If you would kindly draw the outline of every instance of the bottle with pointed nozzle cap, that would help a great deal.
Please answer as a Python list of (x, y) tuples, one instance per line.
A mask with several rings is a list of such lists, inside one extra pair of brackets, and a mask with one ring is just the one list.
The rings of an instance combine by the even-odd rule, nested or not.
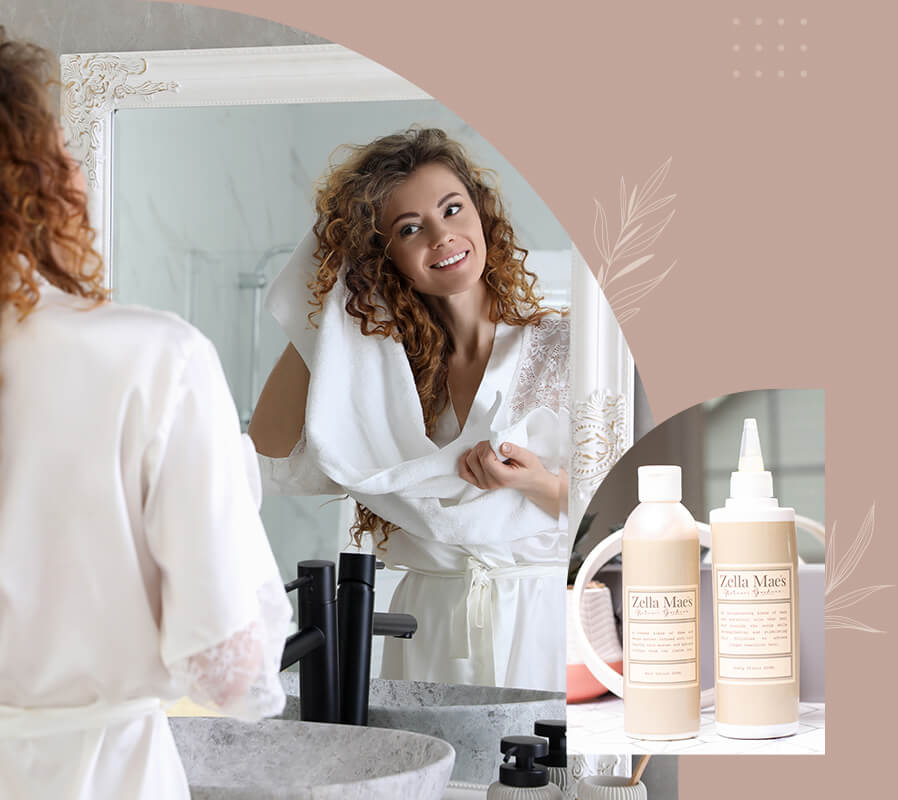
[(730, 493), (723, 508), (713, 509), (711, 515), (715, 664), (715, 708), (717, 732), (731, 738), (768, 738), (790, 735), (798, 730), (799, 681), (798, 574), (794, 509), (780, 507), (774, 494), (772, 475), (765, 469), (756, 419), (748, 418), (744, 422), (737, 470), (731, 474)]

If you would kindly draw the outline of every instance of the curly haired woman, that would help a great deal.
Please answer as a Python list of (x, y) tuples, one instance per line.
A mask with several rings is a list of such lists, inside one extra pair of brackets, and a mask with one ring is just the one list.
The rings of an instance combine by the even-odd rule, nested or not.
[(70, 158), (50, 106), (46, 84), (52, 63), (48, 52), (10, 39), (0, 30), (0, 494), (0, 798), (187, 800), (188, 784), (161, 703), (188, 694), (203, 704), (250, 720), (280, 712), (285, 698), (277, 676), (291, 610), (258, 514), (258, 473), (252, 448), (240, 435), (238, 418), (215, 351), (206, 337), (173, 315), (108, 303), (86, 210), (85, 185), (78, 165)]
[(261, 456), (266, 486), (287, 493), (348, 492), (359, 503), (354, 540), (370, 532), (384, 562), (407, 571), (393, 597), (391, 610), (415, 613), (419, 630), (411, 641), (388, 640), (384, 650), (383, 677), (563, 690), (564, 686), (565, 469), (568, 321), (540, 305), (525, 258), (486, 171), (472, 165), (461, 147), (439, 130), (414, 128), (353, 149), (348, 159), (332, 168), (318, 189), (316, 225), (273, 285), (267, 304), (292, 340), (265, 385), (249, 431)]

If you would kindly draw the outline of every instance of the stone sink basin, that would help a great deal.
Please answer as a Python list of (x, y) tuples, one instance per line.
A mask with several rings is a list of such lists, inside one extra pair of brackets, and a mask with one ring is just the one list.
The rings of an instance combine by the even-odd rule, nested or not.
[[(417, 732), (445, 740), (453, 746), (456, 756), (451, 780), (487, 785), (498, 779), (498, 767), (503, 759), (499, 749), (501, 737), (511, 735), (533, 735), (534, 722), (541, 719), (564, 719), (566, 714), (566, 698), (564, 693), (521, 689), (430, 683), (426, 682), (371, 679), (369, 702), (369, 726)], [(299, 699), (298, 672), (283, 672), (280, 676), (288, 697), (283, 718), (299, 719)]]
[(454, 758), (452, 748), (445, 741), (404, 731), (385, 731), (368, 728), (267, 719), (255, 724), (246, 724), (232, 719), (191, 717), (169, 719), (177, 747), (185, 768), (193, 800), (395, 800), (399, 798), (440, 799), (448, 783)]

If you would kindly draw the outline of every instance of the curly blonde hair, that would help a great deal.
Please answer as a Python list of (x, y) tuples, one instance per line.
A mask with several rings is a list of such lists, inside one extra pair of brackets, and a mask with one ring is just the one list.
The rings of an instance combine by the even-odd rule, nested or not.
[[(316, 200), (317, 273), (308, 286), (313, 295), (310, 322), (321, 309), (326, 295), (334, 287), (341, 266), (346, 263), (347, 313), (359, 320), (362, 334), (390, 337), (402, 343), (408, 358), (422, 406), (426, 432), (432, 435), (437, 419), (448, 403), (448, 360), (455, 347), (444, 323), (392, 262), (386, 250), (388, 241), (379, 225), (381, 213), (394, 189), (423, 164), (439, 163), (449, 168), (465, 187), (479, 215), (487, 247), (483, 277), (490, 299), (490, 320), (519, 326), (537, 323), (552, 310), (543, 308), (535, 287), (537, 276), (526, 268), (527, 251), (518, 244), (496, 187), (493, 171), (473, 165), (462, 147), (439, 129), (413, 127), (403, 132), (383, 137), (366, 145), (350, 147), (348, 158), (332, 167), (319, 183)], [(357, 545), (365, 532), (382, 531), (377, 546), (382, 549), (396, 526), (357, 503), (357, 518), (351, 532)]]
[(4, 28), (0, 25), (0, 313), (13, 308), (20, 321), (28, 315), (40, 298), (37, 274), (64, 291), (102, 302), (108, 296), (103, 286), (103, 264), (92, 244), (95, 235), (88, 222), (86, 196), (72, 185), (72, 170), (77, 168), (60, 141), (59, 127), (51, 108), (48, 87), (54, 83), (54, 62), (49, 52), (35, 45), (9, 39)]

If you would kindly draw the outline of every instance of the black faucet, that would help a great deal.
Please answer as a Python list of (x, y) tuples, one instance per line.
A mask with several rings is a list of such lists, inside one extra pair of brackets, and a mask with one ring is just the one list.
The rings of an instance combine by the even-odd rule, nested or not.
[(375, 570), (384, 566), (371, 554), (342, 553), (336, 596), (334, 590), (334, 563), (329, 561), (304, 561), (297, 564), (298, 578), (285, 586), (285, 591), (299, 590), (299, 632), (288, 637), (282, 657), (281, 671), (300, 660), (300, 716), (302, 720), (362, 725), (367, 723), (372, 635), (412, 638), (418, 623), (412, 615), (399, 613), (377, 613), (373, 611)]
[(335, 597), (335, 578), (333, 561), (310, 560), (297, 563), (297, 580), (285, 585), (285, 591), (298, 590), (299, 632), (287, 638), (282, 656), (281, 671), (300, 660), (301, 716), (304, 720), (327, 722), (339, 722), (338, 652), (337, 647), (337, 611)]

